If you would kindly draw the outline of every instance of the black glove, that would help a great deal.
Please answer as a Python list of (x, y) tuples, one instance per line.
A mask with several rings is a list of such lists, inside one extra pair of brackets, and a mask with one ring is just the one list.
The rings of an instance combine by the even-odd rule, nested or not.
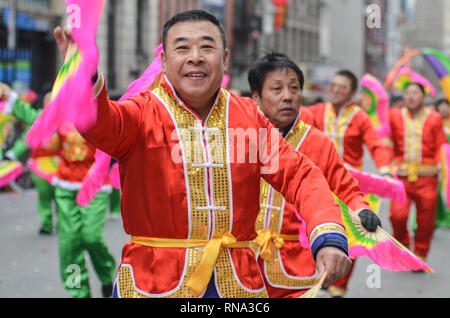
[(366, 230), (370, 232), (374, 232), (376, 231), (378, 226), (382, 226), (381, 222), (377, 215), (372, 211), (368, 209), (363, 209), (359, 214), (362, 224)]

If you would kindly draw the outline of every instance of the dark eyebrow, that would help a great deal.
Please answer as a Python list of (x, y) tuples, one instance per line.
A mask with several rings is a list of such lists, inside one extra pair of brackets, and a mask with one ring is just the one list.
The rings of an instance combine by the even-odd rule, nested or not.
[(174, 44), (176, 44), (180, 42), (187, 41), (187, 38), (179, 37), (178, 39), (177, 37), (174, 41)]
[(211, 41), (209, 42), (214, 42), (214, 43), (216, 42), (214, 38), (210, 36), (204, 36), (203, 35), (202, 40)]
[[(216, 43), (214, 42), (216, 42), (214, 38), (210, 36), (202, 36), (201, 39), (204, 40), (212, 42)], [(184, 37), (179, 37), (174, 40), (174, 45), (180, 42), (187, 41), (188, 39)]]

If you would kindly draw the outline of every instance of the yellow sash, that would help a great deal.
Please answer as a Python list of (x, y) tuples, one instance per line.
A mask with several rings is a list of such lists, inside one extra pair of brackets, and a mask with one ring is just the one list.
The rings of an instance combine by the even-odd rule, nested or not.
[(273, 247), (280, 249), (284, 247), (285, 241), (299, 241), (298, 235), (294, 235), (278, 234), (273, 232), (269, 230), (258, 230), (258, 237), (253, 241), (261, 247), (260, 257), (265, 260), (270, 261), (273, 259), (272, 251)]
[(133, 236), (131, 242), (142, 246), (164, 248), (186, 248), (205, 247), (204, 253), (198, 266), (188, 281), (187, 286), (192, 289), (197, 296), (201, 295), (206, 288), (210, 280), (221, 248), (249, 248), (250, 244), (250, 241), (239, 241), (230, 233), (226, 233), (220, 238), (214, 238), (210, 240), (184, 239), (151, 238), (149, 237), (137, 237)]

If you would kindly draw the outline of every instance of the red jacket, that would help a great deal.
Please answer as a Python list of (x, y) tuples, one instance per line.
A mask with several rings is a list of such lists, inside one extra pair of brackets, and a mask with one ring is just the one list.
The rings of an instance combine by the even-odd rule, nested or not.
[(390, 112), (391, 138), (393, 143), (393, 148), (392, 159), (394, 160), (400, 176), (409, 176), (413, 180), (419, 176), (428, 176), (437, 174), (440, 161), (440, 150), (442, 145), (447, 142), (446, 136), (444, 131), (442, 119), (438, 113), (425, 107), (414, 119), (406, 108), (401, 109), (392, 109)]
[(331, 103), (321, 103), (307, 108), (314, 113), (314, 123), (315, 127), (324, 132), (333, 140), (340, 156), (345, 163), (359, 169), (362, 169), (364, 151), (363, 146), (365, 143), (373, 159), (380, 172), (389, 172), (390, 160), (389, 156), (390, 152), (378, 135), (372, 124), (368, 115), (358, 106), (353, 103), (343, 106), (338, 115)]
[[(109, 101), (104, 86), (98, 98), (98, 123), (83, 136), (95, 146), (118, 159), (123, 193), (121, 206), (125, 231), (132, 236), (152, 238), (193, 239), (210, 240), (229, 232), (239, 241), (250, 241), (256, 238), (255, 223), (259, 210), (260, 181), (262, 177), (299, 209), (308, 223), (308, 234), (327, 223), (343, 225), (337, 212), (339, 208), (330, 194), (326, 181), (321, 172), (309, 159), (293, 150), (277, 131), (257, 109), (256, 105), (249, 99), (237, 97), (221, 89), (205, 124), (179, 97), (165, 77), (160, 87), (151, 92), (146, 92), (121, 103)], [(196, 297), (185, 284), (199, 262), (203, 252), (203, 248), (160, 248), (128, 243), (123, 247), (122, 262), (118, 276), (119, 296)], [(245, 248), (221, 249), (215, 266), (216, 287), (222, 297), (265, 297), (266, 293), (255, 257), (251, 249)], [(257, 131), (269, 131), (268, 152), (263, 144), (250, 136)], [(255, 150), (259, 156), (265, 153), (272, 154), (272, 149), (278, 150), (278, 159), (251, 161)], [(238, 131), (249, 134), (244, 149), (240, 148), (239, 137), (232, 137)], [(275, 170), (262, 172), (271, 164), (275, 166)], [(240, 162), (238, 157), (244, 153), (246, 162)]]
[[(327, 180), (331, 190), (349, 206), (354, 212), (369, 207), (359, 189), (357, 182), (347, 170), (339, 157), (332, 141), (325, 134), (305, 123), (301, 120), (306, 113), (303, 109), (286, 139), (293, 148), (306, 156), (321, 169)], [(297, 297), (299, 291), (311, 288), (316, 277), (315, 263), (310, 249), (303, 248), (298, 240), (294, 241), (285, 240), (284, 247), (277, 251), (276, 259), (270, 260), (259, 259), (260, 268), (265, 277), (267, 284), (268, 293), (271, 298), (291, 297)], [(296, 215), (297, 210), (295, 206), (284, 201), (280, 193), (276, 192), (266, 182), (262, 181), (261, 190), (261, 209), (256, 226), (256, 230), (269, 229), (274, 233), (281, 234), (296, 235), (299, 231), (300, 222)]]

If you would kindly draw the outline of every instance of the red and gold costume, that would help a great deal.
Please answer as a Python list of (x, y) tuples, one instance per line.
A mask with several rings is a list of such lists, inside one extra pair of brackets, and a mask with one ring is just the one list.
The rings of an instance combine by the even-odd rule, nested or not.
[(350, 103), (342, 107), (338, 114), (331, 103), (321, 103), (307, 108), (314, 114), (314, 123), (315, 127), (324, 132), (332, 139), (340, 156), (345, 163), (357, 169), (362, 170), (363, 158), (364, 153), (363, 146), (365, 143), (375, 163), (381, 173), (390, 172), (390, 168), (389, 156), (390, 152), (376, 132), (367, 113), (354, 103)]
[[(315, 127), (322, 131), (332, 139), (339, 154), (345, 164), (362, 171), (364, 151), (364, 144), (366, 145), (380, 173), (385, 173), (390, 172), (390, 151), (382, 140), (378, 135), (369, 117), (366, 112), (353, 102), (350, 102), (342, 107), (338, 113), (331, 103), (321, 103), (307, 108), (314, 114), (314, 123)], [(334, 283), (329, 292), (345, 296), (348, 283), (352, 274), (355, 262), (353, 262), (352, 267), (346, 277)]]
[[(289, 202), (295, 203), (308, 223), (307, 233), (327, 233), (327, 224), (332, 223), (342, 228), (338, 207), (331, 196), (326, 181), (319, 170), (304, 156), (294, 151), (277, 132), (277, 140), (272, 149), (279, 149), (278, 169), (264, 175), (261, 170), (271, 164), (261, 162), (247, 163), (253, 149), (261, 155), (263, 144), (252, 141), (239, 151), (239, 134), (232, 135), (233, 129), (251, 133), (261, 129), (276, 130), (258, 110), (251, 100), (233, 96), (222, 88), (205, 122), (181, 100), (165, 76), (159, 88), (141, 94), (121, 103), (108, 101), (106, 89), (102, 89), (98, 99), (98, 122), (84, 137), (97, 147), (119, 160), (123, 195), (121, 204), (124, 229), (133, 239), (124, 246), (114, 294), (121, 297), (197, 297), (202, 295), (213, 271), (215, 286), (220, 297), (266, 297), (267, 295), (254, 253), (248, 246), (257, 236), (254, 225), (259, 211), (260, 181), (262, 177), (284, 195)], [(244, 153), (247, 160), (240, 162), (238, 157)], [(271, 142), (276, 138), (269, 132)]]
[[(273, 243), (271, 253), (273, 257), (266, 260), (259, 256), (259, 264), (265, 280), (268, 293), (271, 298), (279, 298), (283, 297), (296, 298), (312, 287), (317, 276), (315, 263), (311, 250), (301, 246), (298, 237), (300, 222), (296, 215), (297, 211), (295, 206), (286, 202), (280, 193), (276, 191), (266, 182), (262, 179), (261, 186), (261, 208), (256, 225), (256, 231), (267, 230), (271, 231), (272, 239), (284, 239), (284, 247), (277, 249)], [(304, 154), (321, 169), (328, 182), (330, 189), (348, 205), (354, 212), (369, 207), (364, 199), (364, 195), (360, 191), (357, 183), (346, 169), (335, 148), (333, 143), (326, 135), (302, 121), (304, 116), (308, 120), (308, 112), (301, 108), (301, 114), (290, 131), (286, 136), (286, 141), (297, 151)], [(314, 232), (310, 239), (311, 244), (314, 244)]]
[(414, 118), (407, 108), (399, 109), (392, 109), (390, 113), (390, 122), (392, 133), (391, 138), (394, 146), (393, 151), (393, 157), (400, 180), (404, 183), (407, 194), (407, 202), (404, 206), (392, 201), (391, 205), (390, 216), (394, 231), (394, 237), (408, 248), (410, 244), (410, 237), (407, 227), (410, 205), (413, 200), (416, 204), (417, 210), (417, 221), (418, 227), (414, 238), (415, 246), (414, 251), (418, 256), (425, 258), (429, 252), (436, 216), (436, 209), (438, 194), (437, 175), (439, 171), (440, 155), (441, 146), (446, 142), (446, 136), (444, 132), (441, 116), (436, 112), (424, 107)]

